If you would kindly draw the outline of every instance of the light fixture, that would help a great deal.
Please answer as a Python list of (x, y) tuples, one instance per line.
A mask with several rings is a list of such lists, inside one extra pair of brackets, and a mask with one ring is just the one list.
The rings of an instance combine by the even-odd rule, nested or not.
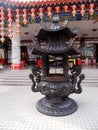
[(95, 32), (97, 31), (97, 28), (93, 28), (92, 31)]
[(25, 32), (25, 35), (28, 35), (29, 33), (30, 32)]

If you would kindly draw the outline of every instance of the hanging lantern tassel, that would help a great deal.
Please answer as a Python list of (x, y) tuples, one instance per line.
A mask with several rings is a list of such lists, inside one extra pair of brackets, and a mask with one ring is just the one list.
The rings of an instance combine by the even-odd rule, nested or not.
[(20, 26), (21, 28), (20, 23), (20, 18), (19, 20), (20, 16), (20, 12), (19, 9), (16, 9), (16, 32), (19, 36), (21, 32), (20, 31)]
[(64, 11), (67, 12), (68, 10), (68, 6), (66, 4), (64, 7)]
[(51, 19), (52, 15), (52, 11), (51, 13), (52, 8), (50, 7), (47, 8), (48, 11), (48, 15)]
[(27, 19), (26, 9), (23, 9), (23, 14), (24, 12), (23, 17), (23, 22), (25, 26), (27, 24), (27, 20), (26, 17)]
[(20, 27), (21, 27), (19, 23), (16, 23), (16, 27), (17, 31), (16, 31), (19, 36), (21, 32), (20, 31)]
[(94, 13), (94, 11), (93, 7), (94, 9), (94, 4), (92, 2), (90, 5), (90, 10), (89, 10), (91, 17)]
[(4, 25), (5, 25), (4, 20), (4, 12), (3, 7), (0, 8), (1, 10), (0, 14), (1, 12), (1, 24), (0, 22), (1, 28), (1, 40), (3, 44), (5, 40), (4, 35), (4, 30), (5, 32)]
[(43, 13), (43, 9), (41, 8), (39, 8), (39, 17), (42, 19), (44, 15)]
[(60, 7), (58, 6), (55, 7), (56, 13), (60, 13)]
[(73, 5), (72, 8), (73, 10), (72, 12), (73, 18), (76, 14), (76, 5)]
[(8, 13), (8, 22), (9, 22), (8, 26), (8, 30), (10, 39), (12, 39), (13, 35), (12, 34), (13, 30), (12, 29), (12, 18), (11, 9), (9, 8), (7, 9)]
[(85, 12), (84, 7), (85, 9), (85, 5), (83, 4), (81, 4), (81, 15), (84, 16)]
[(35, 11), (33, 7), (31, 10), (31, 16), (33, 20), (35, 17), (35, 12), (34, 14)]

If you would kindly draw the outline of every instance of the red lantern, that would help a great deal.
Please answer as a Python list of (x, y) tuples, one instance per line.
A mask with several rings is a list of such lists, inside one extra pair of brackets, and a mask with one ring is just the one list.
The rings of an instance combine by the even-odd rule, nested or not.
[(53, 9), (50, 7), (47, 8), (48, 12), (48, 15), (51, 19), (52, 14), (51, 10)]
[(17, 23), (16, 26), (16, 28), (20, 30), (20, 26), (21, 27), (19, 23)]
[(4, 43), (5, 39), (6, 38), (2, 37), (1, 38), (2, 43)]
[(76, 14), (76, 5), (73, 5), (72, 8), (73, 10), (72, 12), (73, 18)]
[(68, 8), (68, 6), (66, 4), (64, 7), (64, 11), (67, 12)]
[(17, 30), (16, 32), (19, 36), (21, 32), (20, 31), (20, 30)]
[(11, 29), (8, 31), (10, 35), (11, 33), (12, 35), (13, 30)]
[(11, 33), (7, 36), (9, 36), (11, 40), (13, 37), (12, 33)]
[(26, 11), (27, 13), (26, 9), (23, 9), (23, 22), (25, 26), (27, 23), (27, 19), (26, 18), (27, 16)]
[(19, 19), (20, 17), (19, 12), (17, 12), (16, 17), (17, 18)]
[(10, 28), (12, 28), (12, 24), (11, 23), (7, 26)]
[(20, 21), (18, 17), (16, 20), (16, 23), (20, 23)]
[(31, 16), (34, 20), (35, 16), (34, 12), (35, 12), (34, 8), (32, 8), (31, 11)]
[(89, 9), (90, 15), (93, 15), (94, 14), (94, 10), (93, 7), (94, 9), (94, 4), (92, 2), (90, 5), (90, 11)]
[(60, 7), (58, 6), (55, 7), (56, 13), (59, 13), (60, 11)]
[(13, 35), (12, 34), (13, 30), (12, 29), (12, 18), (11, 9), (9, 8), (7, 9), (8, 13), (8, 22), (9, 22), (8, 26), (8, 30), (10, 39), (12, 39)]
[(1, 6), (0, 8), (2, 12), (4, 8)]
[(19, 9), (16, 9), (16, 13), (18, 13), (16, 15), (20, 13)]
[(2, 28), (0, 29), (2, 32), (6, 29)]
[(2, 30), (1, 35), (3, 38), (4, 36), (4, 32)]
[[(2, 28), (4, 28), (4, 24), (5, 25), (3, 20), (0, 24)], [(1, 20), (2, 20), (2, 19), (1, 18)]]
[(21, 28), (20, 23), (20, 18), (19, 20), (20, 16), (20, 12), (19, 9), (16, 9), (16, 32), (19, 36), (20, 34), (20, 26)]
[(81, 4), (81, 15), (84, 16), (85, 12), (84, 7), (85, 9), (85, 5), (83, 4)]
[(44, 14), (43, 13), (43, 9), (41, 8), (39, 8), (39, 15), (41, 19), (43, 18)]
[(13, 19), (12, 21), (12, 18), (10, 18), (8, 19), (9, 23), (12, 23)]

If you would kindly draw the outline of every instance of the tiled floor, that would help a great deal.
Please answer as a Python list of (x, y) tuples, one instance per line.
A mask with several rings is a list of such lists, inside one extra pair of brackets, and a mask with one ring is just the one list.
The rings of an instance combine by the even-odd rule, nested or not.
[[(0, 130), (98, 130), (98, 85), (97, 83), (95, 84), (91, 87), (87, 86), (88, 85), (84, 83), (83, 86), (83, 92), (80, 94), (73, 94), (69, 96), (74, 99), (77, 102), (78, 106), (78, 110), (74, 113), (68, 116), (61, 117), (57, 117), (47, 116), (40, 113), (36, 110), (36, 103), (39, 99), (43, 97), (44, 96), (39, 93), (34, 93), (31, 91), (31, 87), (30, 85), (26, 86), (15, 86), (13, 85), (9, 86), (1, 85), (0, 88)], [(93, 69), (93, 71), (86, 70), (82, 71), (89, 76), (88, 73), (88, 72), (97, 76), (98, 74), (98, 69)], [(9, 74), (12, 74), (13, 72), (8, 71)], [(22, 73), (20, 72), (19, 72), (17, 73)]]

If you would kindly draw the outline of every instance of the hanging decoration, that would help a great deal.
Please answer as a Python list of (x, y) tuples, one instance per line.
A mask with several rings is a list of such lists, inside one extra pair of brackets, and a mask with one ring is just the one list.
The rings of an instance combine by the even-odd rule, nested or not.
[(64, 11), (67, 12), (68, 10), (68, 6), (66, 4), (64, 7)]
[(26, 9), (23, 9), (23, 24), (26, 25), (27, 23), (27, 13)]
[(31, 16), (33, 20), (35, 17), (35, 11), (33, 7), (31, 10)]
[[(80, 11), (80, 13), (83, 17), (85, 15), (86, 9), (87, 7), (87, 13), (88, 11), (88, 6), (89, 8), (89, 12), (91, 16), (93, 15), (97, 8), (98, 4), (96, 1), (91, 3), (86, 2), (78, 6), (77, 7), (79, 1), (80, 0), (66, 0), (66, 2), (62, 2), (62, 0), (61, 1), (59, 0), (55, 1), (57, 0), (34, 0), (33, 2), (35, 3), (37, 3), (32, 6), (31, 5), (32, 4), (32, 0), (27, 0), (28, 2), (25, 2), (25, 4), (28, 3), (27, 6), (25, 5), (23, 9), (23, 25), (27, 25), (28, 21), (27, 20), (28, 15), (30, 16), (31, 14), (31, 18), (34, 19), (35, 19), (36, 15), (40, 15), (39, 16), (41, 20), (44, 16), (44, 11), (46, 15), (47, 12), (48, 17), (50, 17), (51, 18), (54, 13), (60, 13), (65, 12), (66, 14), (71, 12), (72, 9), (72, 11), (73, 19), (75, 15), (76, 17), (77, 9), (78, 7), (78, 11)], [(14, 8), (9, 8), (7, 9), (8, 6), (0, 6), (0, 29), (1, 37), (0, 39), (3, 43), (5, 40), (5, 18), (7, 22), (8, 20), (8, 36), (9, 36), (11, 40), (13, 36), (13, 29), (12, 22), (14, 22), (13, 20), (17, 21), (16, 22), (16, 30), (18, 35), (20, 35), (20, 9), (22, 8), (18, 8), (18, 5), (19, 4), (18, 0), (17, 0), (17, 4), (16, 15), (12, 15), (14, 12)], [(21, 4), (24, 4), (24, 2), (21, 2)], [(74, 5), (70, 6), (70, 3)], [(21, 7), (24, 5), (20, 5), (19, 7)], [(9, 0), (4, 0), (7, 1), (9, 2)], [(16, 9), (16, 5), (15, 3), (15, 7)], [(30, 3), (31, 1), (31, 4), (30, 4), (29, 1)], [(9, 13), (4, 13), (7, 12)], [(7, 4), (6, 2), (5, 4)], [(30, 13), (29, 11), (30, 9)], [(16, 20), (15, 18), (16, 16)]]
[(42, 19), (44, 15), (43, 12), (43, 8), (39, 8), (39, 15), (40, 19)]
[(89, 10), (91, 17), (94, 13), (94, 9), (92, 8), (94, 8), (94, 4), (92, 2), (89, 7), (90, 7), (90, 10)]
[(11, 11), (13, 11), (9, 8), (7, 9), (8, 13), (8, 23), (9, 21), (8, 25), (8, 29), (9, 35), (8, 35), (10, 38), (11, 40), (13, 36), (12, 34), (13, 30), (12, 29), (13, 25), (12, 27), (12, 15)]
[(47, 8), (48, 12), (48, 15), (51, 19), (52, 15), (52, 8), (50, 7)]
[(19, 36), (21, 32), (20, 31), (20, 26), (21, 28), (20, 23), (20, 13), (19, 9), (16, 9), (16, 32)]
[(72, 9), (74, 10), (72, 12), (73, 18), (76, 14), (76, 5), (72, 5)]
[(80, 12), (83, 17), (85, 13), (85, 4), (81, 4), (81, 11)]
[(4, 35), (5, 35), (4, 32), (5, 31), (4, 24), (5, 26), (4, 19), (5, 19), (4, 16), (4, 8), (2, 6), (0, 7), (1, 11), (0, 14), (1, 12), (1, 24), (0, 22), (1, 28), (1, 40), (3, 44), (5, 40)]

